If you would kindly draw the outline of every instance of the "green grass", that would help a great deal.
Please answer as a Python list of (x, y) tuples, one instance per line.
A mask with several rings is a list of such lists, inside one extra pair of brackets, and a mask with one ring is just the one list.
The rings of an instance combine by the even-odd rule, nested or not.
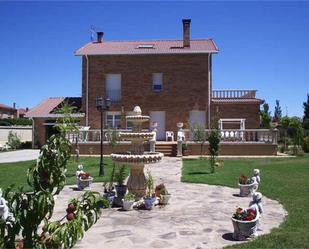
[[(23, 161), (25, 162), (3, 163), (0, 164), (0, 188), (5, 188), (14, 183), (17, 186), (23, 186), (27, 190), (31, 189), (27, 186), (27, 181), (26, 177), (27, 171), (31, 166), (35, 165), (36, 161)], [(99, 176), (99, 157), (80, 157), (80, 164), (84, 164), (84, 171), (89, 172), (94, 178), (94, 182), (100, 182), (109, 181), (112, 168), (112, 160), (108, 157), (104, 157), (105, 169), (105, 176)], [(77, 163), (70, 159), (67, 169), (67, 178), (66, 185), (72, 185), (76, 184), (75, 172), (77, 167)], [(126, 174), (128, 174), (129, 170), (127, 166), (126, 170)]]
[(252, 242), (226, 247), (230, 248), (309, 248), (309, 156), (308, 154), (301, 157), (291, 158), (252, 159), (228, 159), (224, 160), (224, 168), (217, 168), (214, 174), (208, 174), (209, 169), (208, 160), (184, 160), (183, 163), (182, 181), (196, 183), (203, 183), (228, 186), (237, 188), (238, 178), (241, 173), (251, 176), (253, 168), (259, 168), (261, 171), (261, 183), (259, 189), (264, 195), (270, 198), (278, 200), (285, 208), (288, 212), (287, 218), (281, 226), (272, 230), (270, 234), (260, 236)]

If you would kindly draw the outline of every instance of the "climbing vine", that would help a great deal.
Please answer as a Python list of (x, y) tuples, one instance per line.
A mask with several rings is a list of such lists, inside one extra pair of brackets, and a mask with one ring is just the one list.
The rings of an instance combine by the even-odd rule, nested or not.
[[(62, 116), (57, 121), (56, 129), (57, 133), (51, 136), (41, 150), (36, 165), (29, 169), (27, 179), (32, 191), (26, 193), (21, 187), (13, 191), (12, 187), (7, 188), (4, 192), (4, 196), (11, 214), (6, 220), (0, 219), (0, 248), (66, 248), (71, 248), (97, 220), (101, 213), (99, 202), (105, 202), (100, 197), (99, 193), (93, 192), (86, 192), (78, 199), (71, 200), (68, 206), (66, 216), (58, 221), (50, 221), (53, 213), (55, 203), (54, 196), (59, 194), (65, 185), (67, 165), (71, 152), (71, 144), (66, 135), (67, 132), (75, 130), (75, 121), (70, 114), (75, 110), (68, 105), (64, 105), (56, 111)], [(42, 234), (40, 227), (44, 224), (42, 228)]]

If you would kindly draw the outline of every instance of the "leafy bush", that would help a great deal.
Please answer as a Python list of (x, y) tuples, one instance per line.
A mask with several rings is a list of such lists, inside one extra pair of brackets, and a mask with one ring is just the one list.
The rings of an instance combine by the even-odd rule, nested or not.
[(303, 147), (304, 152), (309, 153), (309, 136), (307, 136), (304, 138)]
[(30, 141), (24, 141), (26, 142), (21, 142), (20, 148), (23, 149), (31, 149), (32, 147), (32, 142)]
[(19, 148), (20, 148), (21, 144), (21, 141), (18, 135), (16, 134), (18, 133), (13, 133), (11, 130), (8, 135), (8, 140), (7, 144), (11, 147), (11, 149), (15, 150)]
[(32, 125), (32, 120), (27, 118), (4, 118), (6, 119), (1, 119), (0, 122), (0, 127), (1, 125), (4, 126), (12, 126), (17, 125), (24, 126), (28, 126)]
[[(3, 195), (14, 218), (9, 217), (4, 221), (0, 219), (0, 248), (15, 248), (16, 239), (19, 238), (23, 248), (61, 248), (65, 249), (72, 248), (77, 241), (82, 238), (84, 234), (97, 220), (101, 212), (98, 204), (103, 201), (99, 193), (85, 192), (80, 199), (74, 199), (69, 203), (66, 215), (61, 219), (57, 221), (51, 221), (55, 203), (54, 198), (65, 186), (67, 166), (71, 151), (71, 145), (65, 133), (76, 129), (70, 115), (71, 109), (67, 105), (61, 108), (64, 117), (57, 121), (56, 129), (59, 129), (59, 133), (52, 135), (47, 142), (42, 148), (37, 163), (28, 170), (28, 183), (32, 190), (31, 192), (24, 192), (21, 187), (16, 191), (12, 191), (12, 187), (7, 188)], [(44, 224), (42, 234), (39, 228), (39, 224)]]

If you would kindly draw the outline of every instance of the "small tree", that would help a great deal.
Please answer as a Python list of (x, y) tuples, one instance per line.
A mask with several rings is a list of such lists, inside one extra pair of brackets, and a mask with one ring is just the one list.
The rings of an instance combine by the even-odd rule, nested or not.
[(262, 128), (266, 128), (268, 129), (270, 128), (271, 116), (269, 110), (269, 105), (266, 103), (263, 104), (263, 109), (264, 110), (260, 111), (261, 121), (261, 126)]
[(200, 144), (200, 151), (201, 159), (204, 153), (204, 147), (205, 143), (207, 140), (207, 133), (204, 126), (200, 125), (194, 125), (194, 126), (190, 128), (192, 133), (193, 133), (193, 141), (201, 143)]
[(211, 131), (208, 138), (209, 145), (210, 161), (211, 173), (214, 173), (215, 169), (216, 157), (217, 157), (219, 152), (220, 134), (218, 130), (216, 129), (212, 130)]
[(274, 113), (274, 117), (275, 121), (279, 122), (282, 117), (282, 111), (279, 100), (276, 100), (275, 110)]
[(307, 101), (305, 102), (303, 102), (304, 113), (303, 120), (303, 128), (307, 130), (309, 130), (309, 94), (307, 94)]
[[(46, 248), (72, 248), (77, 241), (83, 237), (85, 231), (89, 229), (97, 220), (101, 211), (97, 203), (102, 201), (98, 193), (90, 192), (86, 192), (78, 199), (71, 200), (67, 210), (67, 214), (61, 219), (57, 221), (51, 221), (55, 203), (54, 201), (55, 197), (64, 187), (66, 179), (67, 164), (70, 157), (71, 149), (71, 145), (66, 135), (67, 132), (75, 129), (74, 122), (70, 115), (72, 108), (66, 105), (61, 108), (62, 118), (58, 120), (56, 127), (59, 132), (51, 136), (41, 150), (37, 163), (28, 170), (28, 182), (31, 192), (24, 192), (22, 188), (12, 192), (11, 187), (5, 190), (4, 198), (7, 200), (9, 209), (13, 217), (8, 217), (5, 221), (0, 219), (0, 248), (15, 248), (16, 239), (21, 239), (22, 247), (27, 248), (45, 249)], [(44, 224), (41, 232), (39, 228), (40, 224)]]

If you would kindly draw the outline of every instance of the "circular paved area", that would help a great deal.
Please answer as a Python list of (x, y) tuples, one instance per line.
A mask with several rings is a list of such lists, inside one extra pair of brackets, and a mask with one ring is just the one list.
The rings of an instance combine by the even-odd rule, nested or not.
[[(162, 162), (148, 166), (156, 180), (156, 184), (164, 182), (172, 196), (170, 200), (170, 204), (163, 208), (157, 207), (150, 211), (144, 210), (136, 210), (125, 212), (118, 209), (104, 209), (101, 217), (95, 225), (89, 230), (85, 234), (84, 238), (78, 242), (75, 248), (106, 248), (110, 249), (169, 248), (186, 249), (190, 248), (194, 249), (198, 247), (205, 248), (219, 248), (229, 244), (239, 243), (231, 239), (231, 235), (233, 228), (231, 220), (231, 216), (236, 206), (248, 207), (251, 198), (237, 196), (239, 190), (226, 187), (201, 184), (180, 183), (182, 159), (172, 158), (165, 158)], [(264, 197), (263, 201), (264, 209), (264, 213), (261, 222), (261, 230), (259, 234), (269, 233), (272, 228), (278, 227), (285, 217), (286, 212), (282, 206), (276, 201)], [(55, 215), (55, 219), (64, 215), (64, 211), (69, 199), (81, 194), (81, 192), (74, 191), (69, 187), (65, 187), (56, 202)], [(98, 190), (102, 193), (102, 184), (98, 183), (93, 185), (93, 190)]]

